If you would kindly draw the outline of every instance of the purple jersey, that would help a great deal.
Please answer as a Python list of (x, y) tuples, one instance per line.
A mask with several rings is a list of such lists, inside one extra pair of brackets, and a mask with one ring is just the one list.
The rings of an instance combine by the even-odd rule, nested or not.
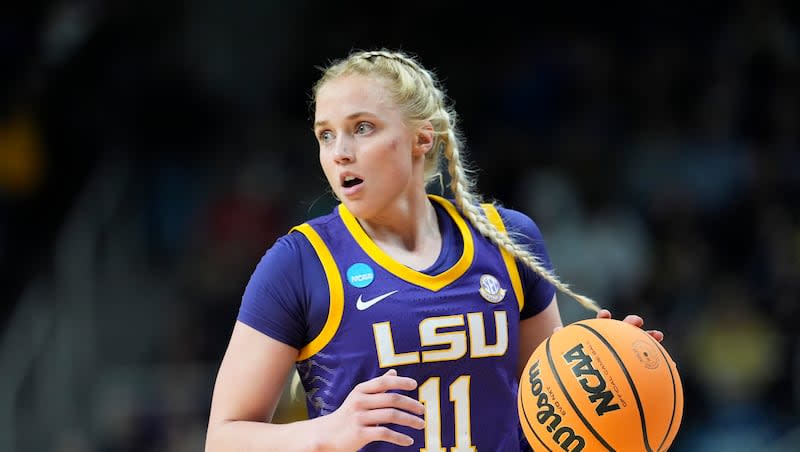
[[(309, 240), (323, 265), (330, 299), (327, 317), (318, 335), (302, 348), (297, 366), (307, 394), (309, 417), (328, 414), (338, 407), (356, 384), (378, 376), (393, 368), (401, 375), (414, 378), (419, 386), (410, 396), (425, 403), (426, 429), (422, 431), (393, 426), (414, 438), (415, 447), (428, 451), (451, 450), (519, 450), (516, 404), (519, 318), (523, 303), (522, 286), (515, 261), (474, 230), (448, 201), (432, 196), (450, 215), (463, 242), (461, 253), (454, 265), (435, 275), (418, 272), (393, 260), (372, 242), (349, 211), (342, 205), (330, 215), (318, 218), (296, 228)], [(378, 441), (365, 447), (365, 451), (397, 450), (397, 446)], [(492, 206), (484, 206), (488, 218), (503, 229), (501, 217)]]
[[(275, 339), (299, 349), (305, 346), (319, 334), (326, 321), (329, 310), (329, 292), (324, 269), (314, 249), (302, 233), (295, 231), (279, 238), (264, 255), (252, 275), (243, 295), (238, 320)], [(434, 202), (442, 240), (442, 249), (435, 263), (421, 272), (431, 276), (444, 272), (456, 263), (462, 254), (463, 240), (454, 221), (442, 205)], [(497, 207), (505, 227), (514, 233), (520, 244), (527, 247), (538, 256), (545, 267), (553, 270), (539, 228), (526, 214), (507, 208)], [(516, 262), (522, 285), (524, 304), (519, 317), (525, 319), (536, 315), (548, 305), (555, 292), (555, 288), (526, 265)]]

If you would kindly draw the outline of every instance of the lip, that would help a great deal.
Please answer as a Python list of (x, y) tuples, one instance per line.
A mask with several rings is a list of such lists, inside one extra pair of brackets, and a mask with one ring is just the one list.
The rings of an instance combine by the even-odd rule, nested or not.
[(363, 188), (364, 184), (364, 182), (363, 182), (359, 184), (351, 187), (346, 187), (342, 186), (341, 189), (341, 194), (346, 197), (348, 198), (352, 198), (356, 196)]
[[(340, 174), (340, 184), (341, 194), (346, 197), (351, 198), (358, 194), (363, 188), (364, 183), (364, 179), (359, 175), (355, 173), (349, 171), (345, 171)], [(362, 180), (362, 182), (354, 186), (350, 187), (345, 187), (344, 182), (347, 177), (353, 177)]]
[(352, 177), (360, 179), (363, 181), (364, 179), (359, 175), (355, 173), (349, 171), (345, 171), (341, 173), (339, 178), (341, 187), (344, 188), (344, 182), (347, 177)]

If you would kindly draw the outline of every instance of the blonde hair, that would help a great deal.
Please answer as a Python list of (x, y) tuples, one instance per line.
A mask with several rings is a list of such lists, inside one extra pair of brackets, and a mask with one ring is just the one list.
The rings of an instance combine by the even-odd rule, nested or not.
[(518, 243), (512, 236), (500, 230), (489, 221), (481, 207), (481, 196), (474, 191), (475, 182), (462, 156), (463, 140), (457, 126), (457, 115), (445, 96), (445, 92), (434, 73), (426, 69), (412, 56), (404, 52), (381, 50), (357, 51), (323, 69), (323, 75), (314, 86), (312, 94), (315, 101), (320, 88), (326, 83), (342, 76), (354, 74), (371, 77), (378, 77), (388, 82), (387, 87), (395, 103), (402, 109), (407, 120), (413, 125), (429, 121), (433, 126), (435, 137), (432, 150), (426, 154), (425, 169), (425, 184), (440, 178), (440, 162), (442, 155), (447, 159), (450, 188), (457, 206), (475, 228), (492, 242), (508, 252), (562, 292), (570, 296), (590, 310), (599, 311), (599, 306), (592, 299), (574, 292), (553, 273), (546, 268), (537, 256)]

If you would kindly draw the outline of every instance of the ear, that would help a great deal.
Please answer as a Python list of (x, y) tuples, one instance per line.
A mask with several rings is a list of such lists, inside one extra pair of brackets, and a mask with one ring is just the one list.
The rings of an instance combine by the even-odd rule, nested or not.
[(435, 139), (435, 132), (432, 125), (429, 121), (425, 121), (415, 132), (413, 146), (413, 154), (416, 156), (424, 155), (432, 149)]

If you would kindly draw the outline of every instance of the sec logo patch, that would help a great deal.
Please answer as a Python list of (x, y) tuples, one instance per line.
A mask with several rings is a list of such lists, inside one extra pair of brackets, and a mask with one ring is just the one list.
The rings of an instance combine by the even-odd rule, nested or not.
[(492, 303), (498, 303), (505, 297), (506, 291), (505, 289), (501, 288), (499, 281), (493, 276), (488, 274), (483, 274), (480, 279), (480, 287), (479, 291), (481, 296), (488, 301)]

